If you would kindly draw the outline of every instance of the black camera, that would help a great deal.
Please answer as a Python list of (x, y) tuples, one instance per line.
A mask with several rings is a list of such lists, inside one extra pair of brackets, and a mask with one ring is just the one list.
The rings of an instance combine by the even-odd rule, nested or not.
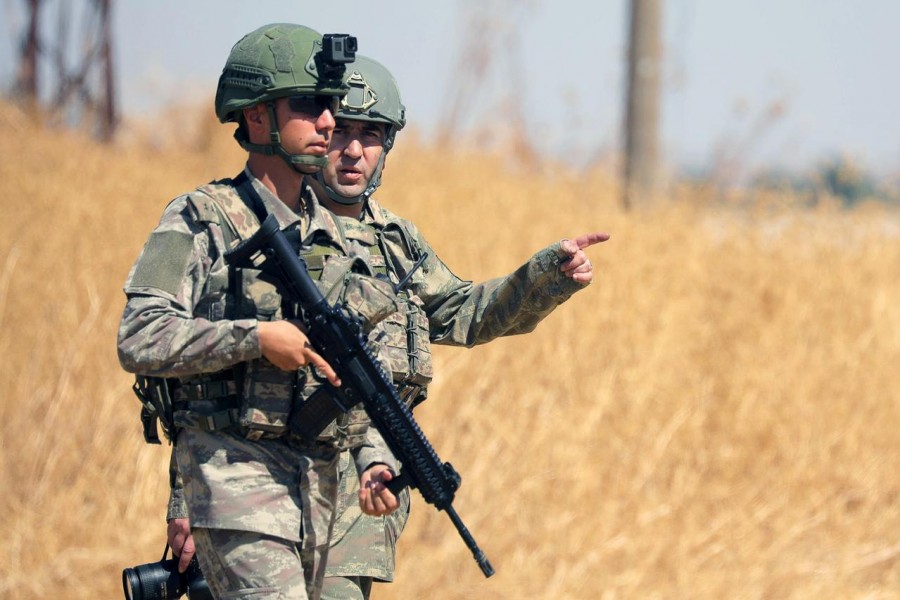
[(354, 61), (358, 47), (356, 37), (345, 34), (324, 34), (322, 42), (323, 46), (322, 53), (323, 62), (328, 65), (335, 66), (348, 64)]
[(124, 593), (126, 600), (169, 600), (179, 598), (186, 593), (189, 600), (214, 600), (195, 557), (183, 574), (178, 572), (178, 558), (165, 559), (168, 552), (168, 545), (162, 559), (158, 562), (145, 564), (123, 570), (122, 576)]

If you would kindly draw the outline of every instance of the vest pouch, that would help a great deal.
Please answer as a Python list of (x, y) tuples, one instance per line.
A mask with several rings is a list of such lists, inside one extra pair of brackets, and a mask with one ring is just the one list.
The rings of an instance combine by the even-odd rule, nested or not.
[[(358, 257), (321, 253), (305, 257), (310, 274), (324, 295), (328, 304), (341, 307), (360, 319), (365, 331), (370, 331), (374, 325), (399, 309), (397, 299), (389, 282), (368, 275), (371, 271), (365, 261)], [(288, 429), (306, 443), (316, 443), (346, 448), (359, 446), (363, 443), (369, 422), (368, 417), (360, 405), (347, 412), (341, 411), (334, 399), (335, 391), (331, 386), (312, 377), (306, 377), (300, 394), (301, 404), (290, 416)]]
[(365, 442), (370, 422), (369, 416), (364, 409), (362, 404), (358, 404), (352, 408), (349, 412), (342, 415), (335, 423), (339, 448), (343, 450), (356, 448), (362, 446)]
[[(239, 411), (239, 423), (242, 434), (249, 440), (279, 437), (285, 433), (296, 395), (298, 372), (283, 372), (264, 357), (247, 362), (243, 371)], [(256, 318), (261, 321), (274, 321), (282, 318), (282, 298), (273, 285), (259, 278), (260, 270), (245, 268), (239, 270), (242, 294), (238, 300), (237, 317)]]
[(414, 296), (408, 305), (407, 318), (407, 332), (410, 369), (406, 382), (426, 387), (433, 379), (433, 365), (430, 340), (430, 329), (427, 315), (419, 298)]
[(379, 326), (377, 341), (381, 348), (380, 356), (392, 374), (394, 381), (424, 386), (430, 383), (433, 377), (433, 364), (430, 345), (428, 318), (417, 296), (413, 296), (403, 303), (400, 310), (386, 318)]
[(300, 377), (300, 372), (285, 372), (275, 366), (263, 357), (247, 363), (243, 379), (243, 389), (239, 411), (239, 421), (243, 435), (250, 440), (279, 437), (287, 431)]
[(364, 330), (367, 334), (380, 322), (399, 309), (398, 299), (389, 282), (370, 275), (371, 270), (364, 260), (358, 257), (349, 257), (338, 255), (329, 256), (322, 269), (319, 286), (330, 305), (343, 307), (362, 321)]
[(355, 273), (350, 273), (345, 276), (340, 296), (338, 302), (352, 314), (363, 321), (363, 328), (366, 333), (371, 332), (378, 323), (399, 310), (400, 305), (391, 285), (388, 281), (369, 276), (360, 275)]

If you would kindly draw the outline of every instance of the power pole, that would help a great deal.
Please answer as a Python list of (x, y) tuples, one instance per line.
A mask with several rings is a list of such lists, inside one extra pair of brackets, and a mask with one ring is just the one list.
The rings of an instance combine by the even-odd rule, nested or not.
[[(87, 124), (101, 141), (111, 141), (119, 121), (113, 60), (112, 27), (111, 15), (113, 0), (83, 0), (79, 3), (68, 0), (45, 1), (41, 0), (27, 0), (28, 16), (21, 40), (15, 94), (18, 100), (36, 113), (42, 101), (51, 107), (42, 118), (51, 123)], [(69, 44), (70, 35), (81, 21), (85, 26), (77, 45)], [(48, 17), (57, 17), (58, 25), (54, 34), (48, 35)], [(72, 18), (71, 11), (80, 9), (84, 19)], [(39, 78), (39, 69), (48, 74)]]
[(658, 193), (660, 178), (659, 132), (661, 52), (661, 17), (660, 0), (630, 0), (630, 15), (628, 62), (628, 79), (625, 126), (625, 155), (623, 193), (623, 205), (626, 210), (631, 208), (636, 199), (652, 197)]
[(39, 39), (38, 32), (40, 19), (39, 17), (41, 4), (40, 0), (28, 0), (28, 17), (26, 29), (21, 42), (19, 64), (16, 79), (15, 94), (22, 103), (30, 110), (35, 110), (37, 106), (38, 88), (37, 68), (39, 49)]
[(102, 79), (100, 94), (99, 137), (104, 141), (111, 140), (118, 124), (118, 113), (115, 80), (112, 62), (112, 43), (111, 0), (96, 0), (96, 6), (99, 12), (100, 22), (100, 43), (99, 60), (101, 65)]

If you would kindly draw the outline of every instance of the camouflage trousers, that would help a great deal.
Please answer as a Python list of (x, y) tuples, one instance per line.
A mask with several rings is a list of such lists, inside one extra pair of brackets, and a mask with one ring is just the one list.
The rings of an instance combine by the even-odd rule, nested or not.
[(409, 489), (405, 489), (400, 495), (400, 507), (388, 517), (374, 517), (363, 514), (358, 504), (359, 480), (354, 463), (349, 452), (343, 452), (340, 458), (339, 469), (340, 476), (336, 515), (331, 538), (322, 596), (322, 600), (366, 600), (369, 596), (373, 581), (393, 581), (395, 563), (396, 543), (408, 519), (410, 503)]
[(326, 576), (323, 585), (321, 600), (369, 600), (373, 583), (373, 577), (343, 576)]
[(216, 598), (251, 598), (319, 599), (337, 500), (339, 451), (330, 447), (300, 447), (287, 439), (250, 441), (237, 434), (224, 431), (210, 432), (184, 428), (179, 434), (175, 447), (177, 467), (183, 481), (185, 500), (196, 542), (198, 561)]
[(311, 572), (315, 561), (309, 558), (302, 560), (299, 544), (253, 532), (195, 528), (192, 532), (196, 544), (198, 560), (213, 596), (218, 599), (261, 598), (284, 600), (305, 600), (318, 597), (315, 574)]

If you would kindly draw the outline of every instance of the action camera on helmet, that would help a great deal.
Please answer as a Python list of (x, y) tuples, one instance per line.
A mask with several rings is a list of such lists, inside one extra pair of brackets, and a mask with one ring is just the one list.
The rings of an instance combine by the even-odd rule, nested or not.
[(345, 34), (324, 34), (322, 41), (323, 46), (322, 53), (322, 59), (325, 64), (333, 66), (345, 65), (354, 61), (358, 47), (356, 37)]

